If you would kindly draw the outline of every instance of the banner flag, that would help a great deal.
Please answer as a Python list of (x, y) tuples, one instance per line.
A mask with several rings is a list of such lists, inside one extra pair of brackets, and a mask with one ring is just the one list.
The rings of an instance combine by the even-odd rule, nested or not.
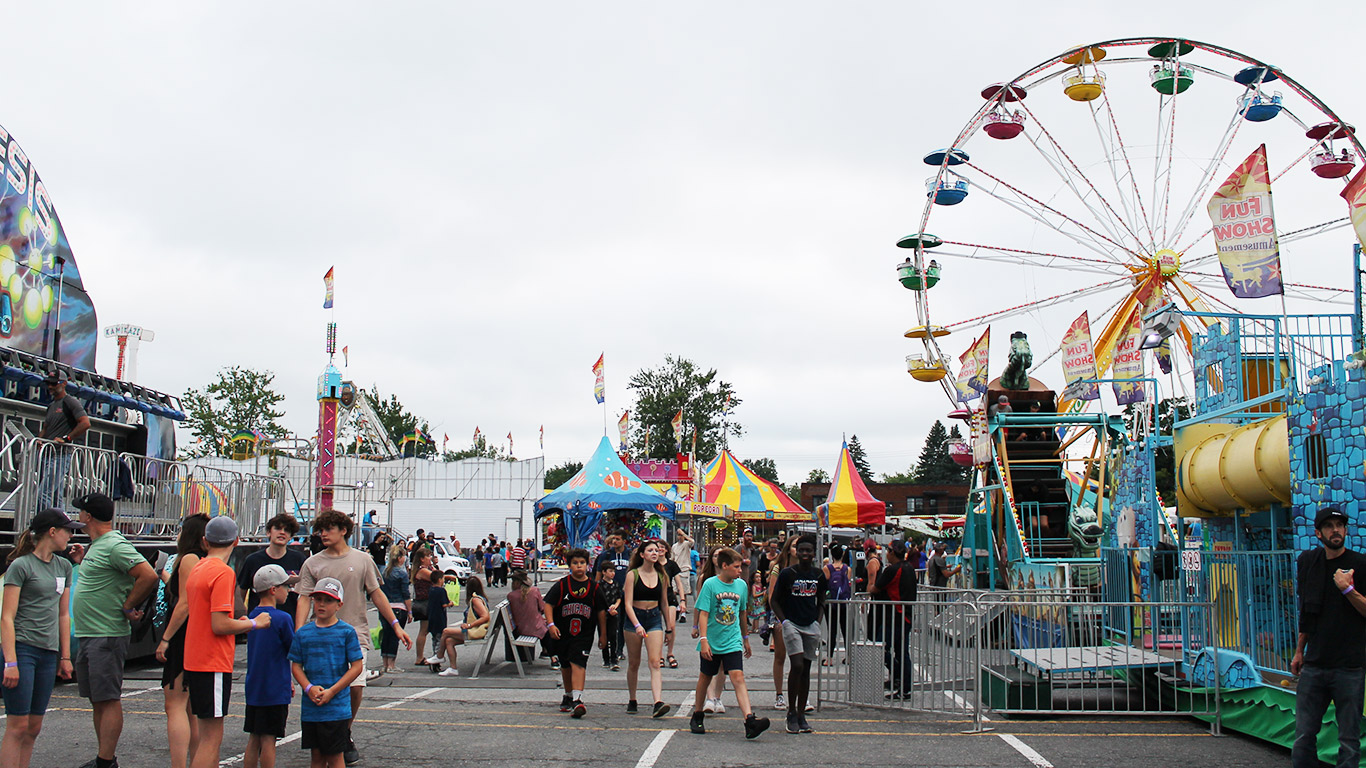
[(333, 308), (334, 290), (334, 267), (330, 267), (324, 276), (325, 289), (326, 289), (323, 308), (328, 309)]
[(1172, 371), (1171, 338), (1169, 337), (1164, 339), (1156, 349), (1156, 358), (1159, 368), (1163, 374), (1170, 374)]
[(1347, 202), (1349, 206), (1349, 216), (1357, 237), (1361, 244), (1366, 248), (1366, 166), (1361, 171), (1357, 173), (1340, 194)]
[(1271, 187), (1265, 143), (1243, 161), (1214, 194), (1207, 205), (1207, 211), (1212, 223), (1216, 247), (1227, 285), (1235, 296), (1241, 298), (1254, 298), (1283, 294), (1278, 240), (1275, 230)]
[(1131, 317), (1129, 325), (1116, 350), (1112, 364), (1112, 376), (1116, 380), (1113, 385), (1116, 402), (1120, 405), (1144, 401), (1144, 391), (1140, 383), (1119, 381), (1123, 379), (1135, 379), (1143, 377), (1143, 355), (1139, 348), (1143, 335), (1143, 327), (1140, 313), (1136, 312)]
[(513, 437), (510, 431), (507, 436), (509, 443), (509, 456), (513, 456)]
[(683, 411), (681, 407), (671, 420), (671, 424), (678, 450), (681, 452), (682, 442), (683, 418)]
[(442, 447), (443, 453), (446, 449), (446, 447), (449, 440), (449, 436), (448, 433), (443, 433), (443, 440)]
[(349, 367), (349, 346), (343, 346), (342, 351), (344, 359), (344, 367)]
[(478, 426), (476, 426), (473, 436), (473, 443), (477, 446), (479, 442), (481, 434), (480, 430)]
[(594, 388), (594, 394), (597, 404), (603, 404), (605, 399), (604, 363), (605, 353), (602, 353), (592, 369), (596, 377)]
[(1063, 396), (1075, 400), (1097, 400), (1100, 396), (1098, 384), (1073, 384), (1076, 382), (1097, 379), (1097, 373), (1087, 310), (1083, 312), (1067, 330), (1062, 341), (1062, 356), (1061, 360), (1066, 384)]
[(960, 372), (955, 384), (958, 401), (966, 404), (985, 393), (986, 389), (989, 358), (989, 337), (990, 329), (989, 325), (980, 338), (960, 356)]
[(539, 436), (540, 449), (544, 452), (544, 425), (540, 425)]
[(626, 410), (621, 416), (618, 424), (620, 436), (620, 446), (619, 450), (624, 453), (626, 451), (627, 437), (630, 411)]

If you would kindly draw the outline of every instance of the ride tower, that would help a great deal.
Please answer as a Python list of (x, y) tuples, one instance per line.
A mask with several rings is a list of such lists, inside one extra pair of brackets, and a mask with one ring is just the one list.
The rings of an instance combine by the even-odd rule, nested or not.
[(339, 405), (342, 398), (342, 375), (333, 363), (336, 346), (336, 324), (330, 321), (327, 328), (327, 351), (330, 359), (318, 380), (317, 398), (319, 403), (319, 419), (315, 484), (316, 490), (316, 512), (333, 507), (338, 415)]

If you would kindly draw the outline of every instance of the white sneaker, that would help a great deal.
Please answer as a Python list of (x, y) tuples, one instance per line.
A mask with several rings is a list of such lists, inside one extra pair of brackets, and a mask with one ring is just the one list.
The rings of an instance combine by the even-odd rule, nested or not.
[(787, 709), (787, 703), (783, 694), (778, 694), (775, 699), (774, 709), (777, 710), (782, 711)]
[(438, 664), (442, 663), (443, 659), (438, 656), (433, 656), (424, 660), (424, 663), (429, 665), (434, 664)]
[(459, 675), (458, 669), (454, 667), (449, 667), (439, 672), (439, 676), (450, 677), (455, 677)]
[(715, 713), (718, 714), (724, 714), (726, 710), (721, 698), (717, 697), (714, 701)]
[(715, 699), (710, 698), (706, 698), (702, 710), (703, 713), (716, 713), (716, 708)]

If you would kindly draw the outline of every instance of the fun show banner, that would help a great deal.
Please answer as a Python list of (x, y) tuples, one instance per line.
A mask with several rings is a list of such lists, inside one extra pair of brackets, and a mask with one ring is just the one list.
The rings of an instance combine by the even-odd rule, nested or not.
[[(92, 300), (84, 288), (81, 275), (44, 182), (14, 137), (0, 126), (0, 230), (0, 344), (45, 357), (58, 357), (61, 362), (94, 371), (98, 324)], [(54, 356), (53, 344), (60, 318), (60, 348)]]
[(1217, 190), (1207, 205), (1219, 258), (1227, 285), (1235, 296), (1242, 298), (1255, 298), (1282, 294), (1278, 239), (1275, 230), (1270, 179), (1264, 143), (1243, 161)]
[(1143, 377), (1143, 358), (1140, 345), (1143, 334), (1141, 314), (1135, 311), (1126, 330), (1118, 345), (1113, 359), (1111, 371), (1115, 380), (1113, 388), (1117, 404), (1122, 405), (1144, 401), (1144, 391), (1139, 381), (1123, 381)]
[(627, 439), (629, 428), (629, 417), (630, 411), (626, 410), (619, 419), (618, 425), (620, 438), (620, 452), (625, 453), (627, 449)]
[(1348, 202), (1350, 220), (1360, 243), (1366, 248), (1366, 166), (1358, 172), (1341, 193), (1342, 197)]
[(1097, 383), (1081, 384), (1075, 382), (1097, 379), (1097, 375), (1088, 314), (1085, 310), (1067, 329), (1062, 341), (1062, 364), (1066, 385), (1065, 394), (1067, 398), (1075, 400), (1096, 400), (1100, 397), (1099, 387)]
[(958, 401), (966, 404), (986, 393), (989, 356), (989, 339), (990, 327), (988, 327), (979, 339), (960, 356), (960, 372), (955, 382), (956, 396)]

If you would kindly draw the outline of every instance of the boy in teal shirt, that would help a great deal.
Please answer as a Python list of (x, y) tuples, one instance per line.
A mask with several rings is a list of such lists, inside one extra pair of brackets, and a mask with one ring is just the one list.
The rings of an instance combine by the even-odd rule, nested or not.
[(747, 617), (748, 587), (740, 577), (744, 564), (738, 552), (727, 548), (714, 553), (719, 575), (705, 580), (695, 601), (696, 623), (699, 633), (700, 673), (695, 695), (694, 710), (690, 723), (691, 733), (705, 734), (703, 707), (708, 687), (717, 673), (724, 669), (730, 679), (745, 720), (745, 738), (752, 740), (769, 727), (769, 718), (757, 718), (752, 711), (743, 672), (743, 659), (752, 655), (748, 637), (749, 630)]

